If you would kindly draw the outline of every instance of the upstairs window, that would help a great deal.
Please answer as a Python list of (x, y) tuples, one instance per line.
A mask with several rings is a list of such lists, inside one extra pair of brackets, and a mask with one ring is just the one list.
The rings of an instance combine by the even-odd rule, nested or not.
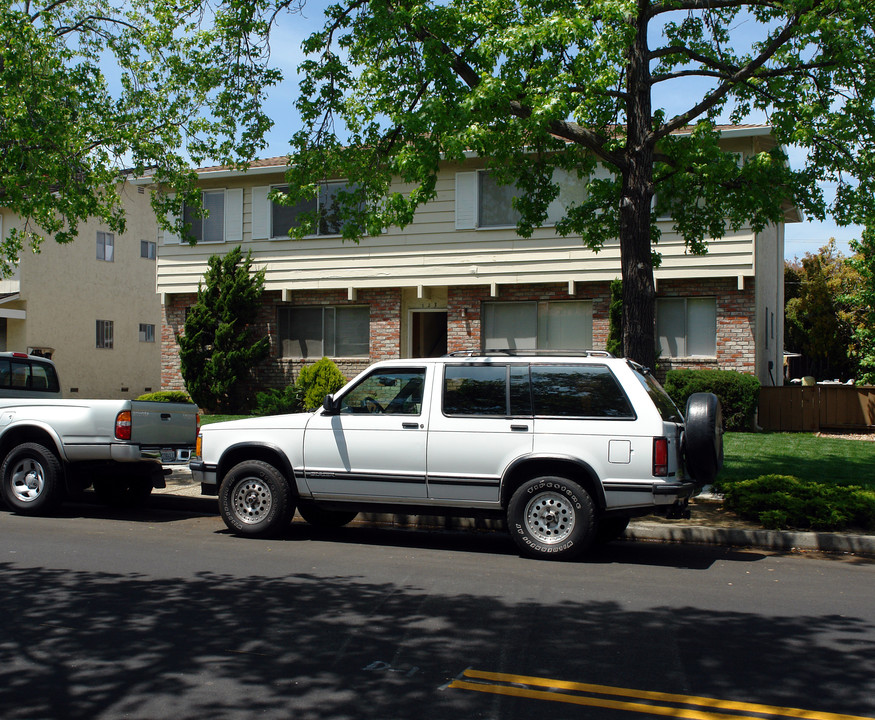
[(140, 245), (140, 256), (143, 258), (155, 260), (156, 256), (156, 243), (149, 241), (141, 240)]
[[(243, 238), (243, 188), (233, 188), (224, 190), (202, 190), (202, 208), (208, 213), (208, 217), (200, 217), (197, 209), (189, 205), (183, 206), (183, 220), (188, 226), (188, 235), (184, 242), (191, 240), (202, 243), (241, 242)], [(169, 232), (164, 232), (164, 245), (178, 243), (183, 241), (180, 237)], [(177, 218), (169, 215), (167, 221), (174, 224)]]
[(96, 256), (98, 260), (109, 262), (114, 262), (114, 237), (113, 233), (102, 232), (98, 231), (97, 235)]
[(141, 324), (139, 326), (139, 341), (142, 342), (155, 343), (155, 324)]
[(291, 229), (299, 227), (304, 213), (317, 213), (317, 224), (312, 236), (336, 236), (342, 234), (343, 226), (339, 211), (338, 195), (342, 192), (352, 192), (356, 186), (340, 181), (321, 183), (317, 198), (302, 200), (291, 206), (287, 206), (270, 200), (269, 195), (272, 191), (285, 194), (288, 190), (288, 186), (260, 187), (253, 188), (252, 205), (252, 235), (254, 239), (287, 238)]
[(107, 320), (96, 320), (96, 348), (111, 349), (113, 348), (113, 321)]

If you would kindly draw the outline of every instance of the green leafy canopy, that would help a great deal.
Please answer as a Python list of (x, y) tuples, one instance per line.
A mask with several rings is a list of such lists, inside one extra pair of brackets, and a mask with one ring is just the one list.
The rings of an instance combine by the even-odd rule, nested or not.
[(10, 273), (23, 247), (30, 245), (35, 252), (46, 236), (64, 244), (76, 238), (78, 225), (89, 217), (99, 218), (115, 231), (123, 231), (125, 218), (120, 204), (118, 183), (130, 174), (147, 174), (177, 193), (157, 194), (152, 199), (161, 223), (171, 210), (178, 215), (183, 201), (198, 202), (191, 167), (208, 158), (223, 164), (237, 164), (255, 157), (272, 122), (261, 110), (265, 90), (280, 79), (279, 71), (268, 66), (268, 22), (264, 2), (210, 4), (202, 0), (76, 0), (0, 2), (0, 198), (0, 205), (22, 217), (23, 228), (14, 227), (0, 245), (0, 270)]
[[(668, 212), (693, 253), (705, 253), (708, 240), (746, 226), (755, 231), (782, 220), (790, 205), (817, 219), (831, 212), (840, 223), (858, 222), (872, 213), (875, 177), (875, 41), (871, 27), (875, 0), (719, 0), (595, 0), (585, 3), (568, 0), (347, 0), (329, 7), (324, 28), (308, 38), (298, 107), (304, 126), (295, 136), (289, 203), (315, 194), (319, 180), (343, 176), (356, 188), (346, 199), (344, 237), (352, 239), (410, 223), (417, 207), (435, 197), (435, 178), (440, 163), (461, 161), (472, 151), (484, 159), (500, 181), (518, 186), (519, 234), (527, 236), (546, 219), (547, 205), (559, 195), (552, 171), (557, 167), (589, 178), (598, 162), (611, 173), (590, 183), (586, 200), (568, 207), (556, 231), (580, 236), (595, 251), (619, 237), (622, 260), (625, 354), (645, 363), (653, 364), (654, 289), (652, 271), (661, 232), (654, 218)], [(774, 127), (775, 144), (764, 142), (741, 163), (721, 146), (719, 119), (740, 123), (765, 120)], [(808, 159), (802, 168), (790, 169), (782, 146), (805, 148)], [(838, 183), (836, 200), (828, 203), (819, 189), (824, 180)], [(671, 98), (672, 109), (655, 106), (659, 98)]]

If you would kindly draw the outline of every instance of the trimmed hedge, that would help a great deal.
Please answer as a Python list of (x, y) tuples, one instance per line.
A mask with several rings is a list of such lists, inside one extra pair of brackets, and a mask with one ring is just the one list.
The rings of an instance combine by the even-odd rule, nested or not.
[(343, 387), (347, 381), (334, 362), (324, 357), (311, 365), (306, 365), (301, 368), (295, 385), (302, 390), (302, 401), (304, 409), (309, 411), (314, 410), (321, 406), (326, 394), (332, 393)]
[(177, 402), (193, 404), (191, 399), (188, 394), (182, 391), (159, 391), (142, 395), (135, 399), (142, 401), (165, 402)]
[(697, 392), (712, 392), (720, 399), (725, 430), (751, 430), (758, 403), (760, 384), (759, 380), (751, 375), (733, 371), (717, 370), (669, 370), (666, 375), (665, 390), (680, 409), (685, 408), (688, 397)]
[(773, 474), (733, 483), (727, 483), (721, 488), (724, 494), (724, 507), (735, 512), (743, 518), (760, 522), (764, 527), (774, 529), (797, 528), (834, 531), (852, 528), (875, 529), (875, 492), (855, 486), (841, 486), (812, 482), (804, 482), (792, 476), (778, 475)]

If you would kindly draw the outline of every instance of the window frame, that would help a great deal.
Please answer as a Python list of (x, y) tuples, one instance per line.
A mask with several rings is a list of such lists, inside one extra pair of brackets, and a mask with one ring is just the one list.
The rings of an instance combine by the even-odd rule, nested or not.
[[(97, 231), (96, 236), (97, 243), (96, 248), (96, 259), (105, 262), (114, 262), (114, 233), (103, 231)], [(109, 251), (107, 254), (107, 248)]]
[[(280, 358), (297, 359), (305, 359), (317, 357), (348, 358), (358, 359), (370, 357), (371, 336), (370, 329), (371, 309), (369, 305), (355, 304), (342, 305), (333, 305), (281, 306), (277, 307), (278, 349)], [(287, 334), (291, 326), (293, 313), (302, 311), (319, 311), (321, 315), (319, 322), (320, 326), (319, 351), (311, 354), (285, 354), (284, 346), (286, 342), (297, 343), (300, 347), (300, 338), (296, 339)], [(366, 312), (367, 316), (367, 346), (361, 354), (337, 354), (338, 338), (338, 315), (344, 315), (349, 311)], [(329, 322), (333, 323), (329, 333), (326, 329)], [(326, 348), (326, 343), (330, 344), (331, 348)], [(351, 341), (343, 339), (344, 344)]]
[(114, 321), (110, 320), (104, 320), (96, 319), (96, 349), (114, 349)]
[(155, 334), (155, 324), (143, 323), (139, 323), (139, 330), (138, 334), (140, 342), (147, 343), (153, 343), (156, 341)]
[[(655, 318), (656, 322), (656, 349), (658, 354), (663, 357), (673, 359), (700, 359), (705, 358), (714, 360), (717, 356), (718, 341), (717, 334), (717, 296), (668, 296), (656, 298)], [(690, 301), (695, 302), (712, 301), (714, 310), (713, 347), (713, 354), (693, 354), (689, 353), (690, 339), (690, 328), (697, 326), (690, 322)], [(660, 306), (670, 302), (678, 303), (683, 301), (683, 317), (684, 331), (682, 336), (684, 345), (683, 354), (674, 355), (669, 353), (670, 348), (663, 349), (661, 339), (664, 335), (660, 331)]]
[[(155, 260), (157, 256), (157, 243), (153, 241), (141, 240), (140, 243), (140, 257), (146, 259)], [(144, 248), (146, 252), (144, 255)]]
[[(481, 350), (485, 352), (496, 350), (510, 349), (521, 350), (535, 350), (580, 351), (593, 349), (593, 301), (585, 299), (565, 299), (561, 300), (484, 301), (482, 314), (483, 324), (481, 335)], [(501, 305), (521, 307), (527, 305), (534, 306), (534, 347), (529, 347), (515, 342), (516, 347), (503, 347), (497, 343), (490, 343), (490, 333), (495, 328), (489, 328), (487, 324), (489, 320), (489, 308)], [(588, 337), (584, 338), (584, 347), (554, 347), (549, 344), (549, 332), (550, 308), (554, 306), (578, 304), (586, 308), (585, 326), (588, 332)]]
[[(324, 218), (322, 214), (322, 206), (328, 197), (327, 192), (328, 188), (343, 189), (355, 187), (346, 180), (332, 180), (319, 183), (319, 193), (315, 199), (301, 200), (294, 206), (284, 206), (277, 203), (269, 196), (275, 192), (284, 193), (289, 187), (287, 183), (268, 186), (268, 239), (273, 240), (288, 239), (288, 230), (298, 226), (299, 222), (292, 224), (282, 232), (277, 229), (275, 219), (275, 209), (280, 208), (287, 211), (302, 208), (295, 213), (295, 218), (304, 213), (316, 211), (317, 215), (316, 232), (307, 235), (306, 238), (327, 238), (340, 237), (342, 233), (342, 228), (335, 232), (325, 232), (323, 228)], [(310, 206), (315, 202), (315, 207)]]

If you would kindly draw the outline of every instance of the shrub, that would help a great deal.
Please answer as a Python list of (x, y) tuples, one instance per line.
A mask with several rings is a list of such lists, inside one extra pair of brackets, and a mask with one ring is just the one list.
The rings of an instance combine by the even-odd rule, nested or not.
[(338, 390), (346, 384), (346, 380), (334, 362), (324, 356), (322, 359), (312, 364), (302, 367), (295, 384), (301, 393), (303, 408), (309, 411), (320, 407), (326, 394), (332, 393)]
[(275, 415), (299, 412), (303, 409), (303, 394), (301, 388), (295, 385), (290, 385), (285, 388), (275, 388), (256, 393), (256, 407), (254, 411), (254, 415)]
[(735, 483), (728, 483), (723, 487), (725, 507), (746, 519), (758, 521), (768, 528), (779, 529), (790, 527), (823, 530), (841, 530), (850, 527), (869, 529), (875, 527), (875, 492), (855, 486), (841, 486), (810, 482), (803, 482), (793, 476), (777, 475), (765, 475), (760, 477)]
[(165, 402), (170, 402), (193, 403), (188, 394), (182, 391), (159, 391), (141, 395), (135, 399), (142, 401)]
[(665, 389), (679, 408), (684, 409), (689, 395), (698, 392), (712, 392), (720, 398), (725, 430), (751, 430), (759, 396), (760, 381), (754, 376), (733, 371), (709, 370), (669, 370), (666, 376)]

